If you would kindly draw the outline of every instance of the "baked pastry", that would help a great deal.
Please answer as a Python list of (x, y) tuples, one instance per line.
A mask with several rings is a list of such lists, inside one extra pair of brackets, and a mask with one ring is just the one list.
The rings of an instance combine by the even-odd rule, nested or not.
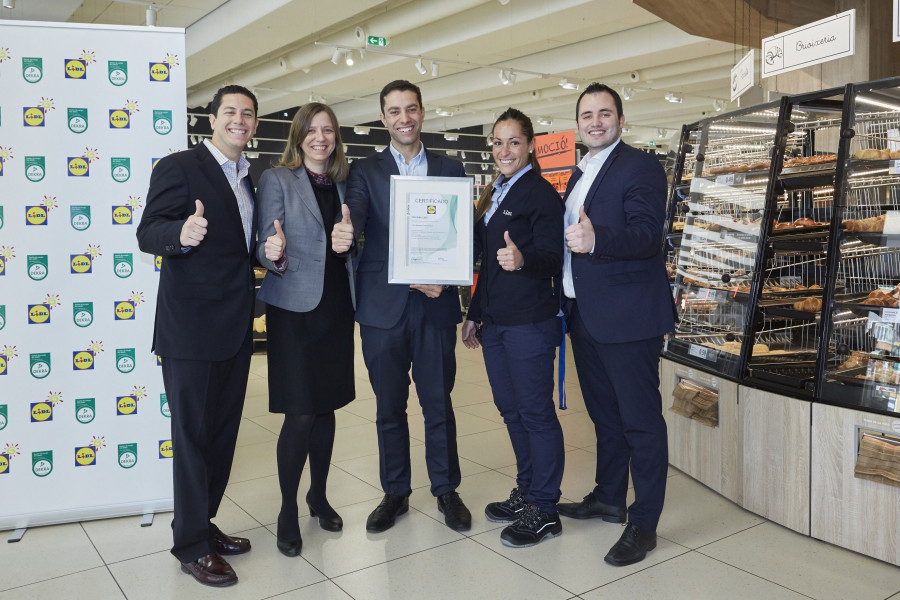
[(887, 215), (883, 214), (879, 216), (856, 220), (852, 219), (845, 219), (842, 223), (846, 231), (853, 232), (883, 232), (886, 216)]
[(807, 227), (816, 226), (820, 224), (812, 219), (807, 218), (799, 218), (792, 223), (797, 227)]
[(820, 311), (822, 307), (822, 302), (821, 298), (815, 297), (812, 297), (793, 303), (793, 309), (798, 311), (815, 313)]
[(855, 368), (863, 367), (867, 365), (870, 359), (865, 354), (858, 352), (853, 352), (847, 360), (838, 367), (838, 370), (845, 370)]

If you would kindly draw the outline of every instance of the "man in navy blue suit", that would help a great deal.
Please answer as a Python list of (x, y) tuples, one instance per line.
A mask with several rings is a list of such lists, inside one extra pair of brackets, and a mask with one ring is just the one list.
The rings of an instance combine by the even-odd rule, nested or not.
[[(629, 520), (621, 537), (604, 558), (609, 565), (622, 566), (639, 562), (656, 546), (656, 529), (663, 507), (667, 473), (667, 430), (662, 414), (658, 367), (664, 334), (674, 329), (675, 309), (665, 268), (662, 245), (667, 183), (662, 166), (653, 156), (626, 145), (620, 138), (625, 119), (619, 94), (607, 86), (593, 83), (584, 90), (575, 106), (579, 134), (588, 151), (566, 190), (566, 255), (563, 272), (564, 309), (568, 323), (581, 390), (597, 436), (596, 487), (579, 503), (558, 504), (559, 514), (576, 519), (598, 518), (619, 524)], [(635, 501), (626, 509), (629, 467), (634, 485)]]
[(363, 232), (366, 236), (357, 271), (357, 311), (363, 354), (376, 399), (381, 484), (386, 496), (368, 518), (367, 531), (381, 532), (394, 525), (396, 517), (408, 511), (408, 497), (412, 492), (407, 413), (410, 367), (425, 421), (426, 464), (433, 494), (448, 526), (461, 532), (470, 529), (471, 516), (456, 491), (461, 479), (456, 440), (456, 426), (450, 395), (456, 375), (455, 345), (457, 324), (462, 320), (457, 290), (454, 286), (388, 284), (388, 272), (391, 175), (465, 177), (463, 164), (427, 151), (419, 138), (425, 113), (419, 88), (406, 80), (399, 80), (387, 84), (380, 93), (381, 119), (392, 141), (384, 151), (353, 163), (348, 180), (343, 219), (334, 226), (332, 238), (334, 252), (347, 252)]

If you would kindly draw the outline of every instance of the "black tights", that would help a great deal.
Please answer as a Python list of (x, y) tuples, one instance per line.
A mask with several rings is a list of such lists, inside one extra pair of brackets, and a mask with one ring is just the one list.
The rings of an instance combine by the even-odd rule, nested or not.
[(276, 451), (279, 481), (282, 497), (282, 504), (279, 525), (298, 531), (298, 509), (296, 500), (302, 473), (308, 455), (309, 459), (311, 483), (309, 493), (309, 498), (314, 506), (327, 506), (326, 491), (326, 484), (333, 448), (335, 433), (335, 415), (333, 411), (318, 415), (286, 415), (278, 440)]

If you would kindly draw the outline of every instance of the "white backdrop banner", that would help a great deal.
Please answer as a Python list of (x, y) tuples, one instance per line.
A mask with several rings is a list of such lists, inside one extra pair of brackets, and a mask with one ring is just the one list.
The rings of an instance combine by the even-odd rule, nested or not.
[(135, 233), (146, 198), (151, 168), (159, 158), (185, 147), (187, 134), (183, 29), (102, 26), (7, 21), (0, 24), (0, 459), (0, 529), (167, 510), (172, 508), (170, 420), (159, 365), (150, 350), (160, 262), (138, 250)]

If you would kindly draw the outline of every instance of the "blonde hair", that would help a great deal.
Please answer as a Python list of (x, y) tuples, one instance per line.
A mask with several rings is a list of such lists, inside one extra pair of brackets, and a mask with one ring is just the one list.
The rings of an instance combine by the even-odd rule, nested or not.
[(303, 165), (303, 153), (301, 145), (309, 133), (313, 118), (318, 114), (324, 112), (330, 117), (335, 133), (335, 149), (326, 164), (328, 177), (335, 182), (345, 181), (349, 171), (349, 166), (345, 158), (339, 124), (335, 115), (330, 107), (322, 103), (314, 102), (302, 106), (296, 113), (292, 121), (286, 146), (280, 158), (274, 166), (282, 166), (292, 169), (296, 169)]

